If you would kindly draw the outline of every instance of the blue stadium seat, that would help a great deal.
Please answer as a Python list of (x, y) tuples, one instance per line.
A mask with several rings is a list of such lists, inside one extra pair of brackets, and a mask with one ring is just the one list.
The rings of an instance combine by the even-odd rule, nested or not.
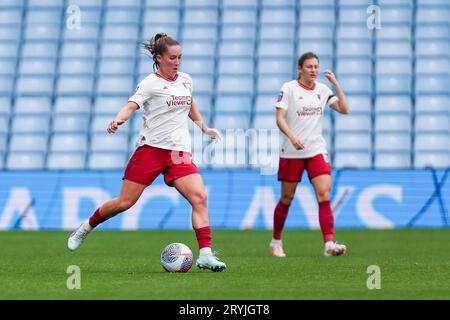
[(370, 133), (362, 133), (340, 132), (335, 133), (334, 148), (335, 152), (351, 151), (364, 152), (370, 153), (372, 149), (372, 141)]
[(342, 152), (336, 152), (334, 156), (334, 161), (332, 162), (336, 168), (371, 168), (372, 165), (371, 154), (370, 152), (350, 152), (344, 151)]
[(337, 47), (336, 52), (339, 60), (340, 59), (345, 57), (350, 58), (354, 58), (359, 57), (368, 58), (372, 57), (372, 45), (370, 42), (362, 40), (343, 40), (337, 43)]
[(444, 24), (448, 25), (450, 20), (450, 13), (449, 8), (447, 2), (447, 7), (442, 6), (436, 7), (418, 7), (416, 15), (416, 21), (417, 25), (426, 24)]
[(44, 8), (46, 9), (31, 10), (27, 10), (27, 13), (25, 19), (26, 24), (42, 23), (45, 24), (59, 24), (62, 19), (62, 12), (61, 8)]
[(105, 58), (100, 60), (98, 74), (100, 76), (106, 76), (119, 75), (130, 76), (134, 75), (134, 68), (135, 63), (133, 59), (121, 59)]
[(277, 100), (277, 93), (276, 95), (270, 94), (259, 94), (256, 96), (255, 107), (255, 112), (258, 113), (270, 113), (274, 115), (275, 113), (275, 107)]
[(119, 130), (116, 134), (112, 135), (105, 132), (103, 133), (96, 133), (91, 137), (90, 152), (96, 152), (100, 151), (105, 152), (126, 152), (128, 149), (128, 133), (121, 133)]
[(420, 152), (416, 152), (414, 156), (414, 168), (418, 169), (422, 168), (431, 167), (435, 168), (444, 169), (450, 167), (450, 152), (430, 152), (424, 153)]
[(152, 37), (158, 33), (163, 32), (174, 38), (174, 39), (178, 39), (179, 35), (179, 29), (178, 24), (170, 23), (172, 24), (153, 23), (149, 23), (144, 25), (144, 29), (141, 35), (142, 40), (146, 42), (148, 42)]
[(24, 5), (24, 0), (2, 0), (2, 2), (0, 2), (0, 6), (1, 10), (8, 9), (21, 9)]
[(308, 40), (305, 40), (300, 42), (297, 51), (297, 55), (299, 56), (304, 53), (307, 52), (311, 51), (315, 53), (319, 56), (319, 59), (324, 58), (332, 58), (334, 53), (333, 46), (333, 42), (331, 41)]
[(97, 81), (97, 95), (117, 95), (129, 97), (133, 92), (135, 86), (133, 77), (129, 76), (100, 76)]
[(450, 75), (450, 59), (442, 58), (438, 58), (434, 59), (430, 58), (417, 58), (416, 60), (415, 69), (416, 75), (439, 74)]
[(190, 74), (200, 74), (213, 75), (214, 73), (215, 67), (215, 63), (213, 59), (209, 58), (193, 58), (189, 57), (187, 58), (183, 58), (181, 68), (182, 71), (187, 73)]
[(419, 132), (415, 134), (414, 147), (415, 152), (427, 152), (434, 151), (445, 152), (449, 152), (450, 148), (450, 136), (446, 133), (425, 133)]
[(419, 94), (450, 94), (450, 80), (448, 75), (417, 75), (416, 78), (415, 87), (415, 91), (416, 95)]
[(437, 58), (442, 57), (448, 59), (450, 55), (450, 45), (448, 40), (421, 40), (416, 42), (415, 53), (417, 58), (423, 57), (430, 58)]
[(50, 97), (17, 97), (15, 101), (15, 114), (27, 115), (32, 115), (32, 114), (36, 115), (40, 114), (41, 115), (50, 115), (52, 106), (51, 105), (51, 101)]
[(134, 42), (104, 42), (101, 47), (100, 52), (101, 58), (134, 58), (136, 55), (137, 44)]
[(409, 153), (397, 152), (375, 152), (375, 169), (400, 169), (409, 168), (411, 165), (411, 157)]
[(380, 29), (376, 31), (376, 37), (377, 41), (390, 40), (406, 40), (411, 41), (412, 35), (412, 29), (410, 25), (386, 25), (388, 26), (382, 25), (384, 26)]
[(79, 170), (84, 169), (85, 165), (85, 156), (83, 153), (75, 152), (50, 152), (48, 156), (46, 168), (52, 170)]
[(55, 101), (54, 110), (55, 115), (62, 114), (89, 114), (91, 110), (91, 102), (90, 97), (82, 96), (66, 97), (62, 96), (62, 97), (58, 96)]
[(208, 25), (212, 28), (216, 26), (218, 21), (218, 11), (215, 7), (210, 9), (206, 8), (198, 9), (200, 8), (187, 8), (184, 12), (184, 26), (193, 25)]
[(375, 152), (397, 152), (410, 153), (412, 145), (411, 140), (411, 134), (404, 132), (378, 132), (375, 136)]
[(89, 129), (89, 116), (85, 114), (78, 115), (74, 114), (70, 115), (63, 115), (59, 114), (54, 116), (52, 123), (52, 132), (57, 133), (87, 133)]
[(47, 150), (47, 134), (12, 134), (10, 139), (9, 148), (9, 152), (40, 152), (45, 153)]
[(0, 76), (0, 96), (9, 96), (12, 94), (13, 88), (14, 78), (11, 76)]
[(367, 22), (368, 16), (366, 11), (365, 9), (369, 6), (367, 6), (363, 9), (360, 7), (343, 7), (341, 3), (340, 5), (339, 14), (339, 18), (340, 22), (359, 24), (363, 24), (366, 25), (366, 20)]
[(35, 170), (44, 168), (44, 153), (38, 152), (10, 152), (7, 157), (6, 164), (6, 169), (15, 170)]
[(2, 158), (4, 153), (5, 155), (7, 148), (7, 141), (8, 135), (0, 132), (0, 160), (0, 166), (1, 166), (3, 162)]
[(9, 130), (9, 115), (1, 115), (0, 113), (0, 133), (5, 135), (8, 134)]
[(368, 75), (345, 75), (340, 77), (339, 82), (344, 91), (348, 94), (355, 94), (355, 95), (359, 94), (368, 95), (372, 94), (372, 77)]
[(383, 27), (379, 31), (383, 30), (385, 24), (389, 25), (394, 24), (398, 26), (401, 25), (405, 25), (411, 27), (413, 23), (413, 10), (412, 6), (404, 6), (406, 5), (398, 6), (389, 6), (389, 7), (381, 5), (381, 7), (386, 9), (381, 11), (381, 19)]
[(235, 114), (237, 113), (230, 114), (220, 113), (215, 116), (213, 123), (214, 123), (214, 127), (220, 130), (233, 129), (245, 129), (249, 128), (249, 119), (248, 115), (244, 114)]
[(131, 24), (115, 25), (117, 24), (112, 25), (105, 25), (103, 29), (103, 42), (116, 41), (132, 42), (134, 45), (138, 40), (139, 34), (138, 25)]
[(219, 75), (253, 75), (254, 66), (253, 64), (254, 60), (249, 58), (240, 58), (236, 59), (224, 58), (219, 60), (219, 70), (218, 68)]
[[(220, 42), (219, 49), (219, 57), (253, 57), (254, 49), (254, 44), (247, 41), (242, 41), (226, 40)], [(270, 54), (261, 53), (263, 55), (270, 56)]]
[(124, 97), (106, 96), (97, 96), (93, 107), (93, 113), (96, 115), (106, 115), (114, 117), (119, 112), (122, 107), (126, 105), (127, 101), (127, 97), (123, 98)]
[(58, 55), (58, 44), (55, 42), (25, 42), (22, 47), (22, 58), (43, 58), (56, 59)]
[(213, 27), (213, 28), (207, 25), (203, 26), (191, 25), (187, 25), (182, 29), (181, 34), (181, 38), (183, 42), (188, 41), (194, 41), (203, 40), (215, 42), (217, 39), (217, 28)]
[(213, 86), (214, 82), (213, 81), (213, 77), (209, 75), (192, 75), (193, 83), (193, 91), (195, 95), (199, 94), (204, 95), (211, 95), (213, 91)]
[(416, 115), (415, 120), (415, 132), (432, 132), (445, 133), (450, 134), (450, 118), (448, 115), (439, 113), (428, 113), (426, 114), (420, 114)]
[[(9, 115), (11, 112), (12, 106), (10, 97), (0, 96), (0, 116), (5, 115)], [(2, 123), (1, 123), (0, 126), (4, 124)]]
[(376, 113), (405, 113), (409, 115), (411, 114), (413, 109), (412, 106), (411, 95), (380, 95), (376, 97), (375, 105), (375, 109)]
[(182, 50), (184, 59), (185, 58), (190, 57), (194, 58), (205, 57), (210, 57), (210, 58), (214, 57), (215, 53), (215, 44), (209, 41), (189, 41), (191, 42), (183, 43)]
[(217, 94), (228, 94), (232, 95), (239, 94), (253, 94), (253, 77), (249, 76), (219, 76), (217, 84)]
[(248, 24), (252, 26), (256, 25), (257, 21), (257, 11), (253, 9), (226, 9), (222, 11), (222, 27), (225, 27), (229, 24), (239, 24), (248, 25)]
[(300, 41), (305, 40), (321, 40), (330, 41), (332, 40), (334, 36), (333, 31), (328, 25), (316, 24), (301, 24), (300, 27), (298, 34), (298, 38)]
[(450, 115), (450, 97), (447, 95), (416, 95), (415, 110), (416, 114), (422, 113), (433, 112), (439, 112)]
[[(102, 5), (100, 0), (100, 6), (95, 6), (95, 1), (88, 3), (78, 4), (74, 4), (80, 8), (80, 14), (82, 11), (82, 17), (79, 22), (75, 20), (71, 21), (69, 19), (69, 23), (72, 22), (72, 26), (78, 27), (76, 23), (81, 22), (79, 27), (83, 28), (89, 25), (100, 25), (102, 21), (102, 11), (101, 9)], [(69, 5), (65, 13), (65, 20), (67, 24), (69, 18), (75, 16), (73, 15), (79, 12), (76, 10), (69, 10)]]
[(95, 72), (95, 66), (96, 62), (95, 59), (89, 58), (61, 58), (59, 65), (59, 75), (84, 76), (93, 76)]
[(200, 9), (207, 8), (217, 8), (219, 5), (219, 1), (217, 0), (185, 0), (184, 2), (185, 8), (196, 8)]
[(15, 59), (17, 56), (19, 45), (19, 43), (17, 42), (0, 42), (0, 58), (8, 58)]
[(262, 75), (263, 74), (287, 74), (289, 79), (293, 71), (297, 72), (297, 64), (294, 64), (292, 59), (281, 58), (262, 58), (258, 60), (258, 74)]
[(84, 134), (56, 134), (52, 135), (50, 142), (50, 150), (53, 152), (86, 152), (87, 148), (87, 135), (83, 133)]
[(64, 42), (61, 49), (61, 53), (60, 58), (96, 58), (97, 54), (97, 42)]
[(355, 59), (350, 59), (342, 58), (344, 59), (339, 59), (337, 62), (337, 66), (336, 70), (339, 77), (340, 75), (353, 74), (362, 74), (367, 75), (372, 73), (372, 64), (371, 60), (365, 59), (359, 58), (361, 59), (353, 58)]
[(247, 8), (256, 9), (258, 6), (258, 0), (249, 0), (245, 1), (237, 0), (223, 0), (222, 3), (223, 8), (240, 8), (238, 9)]
[(377, 58), (412, 58), (412, 47), (410, 41), (394, 40), (377, 40), (376, 52)]
[(252, 97), (249, 95), (236, 95), (228, 96), (229, 95), (224, 96), (220, 95), (216, 97), (215, 108), (215, 112), (230, 112), (245, 113), (250, 114), (252, 107)]
[(63, 39), (66, 41), (96, 41), (99, 37), (100, 33), (100, 29), (99, 25), (93, 24), (83, 24), (82, 27), (78, 28), (70, 28), (72, 29), (66, 28), (64, 30), (64, 34)]
[(92, 94), (93, 90), (93, 77), (79, 76), (60, 76), (57, 82), (57, 87), (56, 91), (58, 95), (73, 96), (80, 95), (84, 95), (88, 96)]
[(27, 59), (25, 58), (20, 61), (19, 72), (20, 76), (28, 76), (26, 75), (35, 76), (42, 75), (53, 76), (55, 72), (56, 61), (52, 59)]
[(362, 114), (356, 114), (354, 115), (350, 114), (348, 115), (335, 117), (335, 133), (344, 132), (363, 132), (370, 133), (372, 129), (372, 124), (370, 115)]
[(265, 76), (261, 76), (258, 78), (257, 85), (257, 93), (260, 94), (272, 94), (275, 96), (279, 93), (281, 88), (284, 83), (290, 81), (291, 79), (285, 74), (280, 74), (278, 75), (272, 75), (269, 77)]
[(294, 41), (295, 37), (295, 25), (262, 24), (260, 28), (259, 32), (259, 40), (277, 40)]
[(16, 86), (16, 95), (23, 96), (52, 96), (53, 92), (53, 77), (41, 76), (22, 76), (18, 78)]
[(275, 58), (285, 58), (292, 59), (293, 55), (294, 43), (287, 43), (283, 41), (270, 41), (261, 41), (259, 44), (258, 54), (258, 58), (268, 57)]
[(180, 0), (146, 0), (145, 6), (147, 7), (145, 8), (152, 8), (156, 9), (161, 8), (165, 8), (178, 9), (180, 6)]
[(375, 118), (375, 131), (378, 135), (381, 132), (402, 132), (411, 133), (411, 117), (406, 114), (386, 114), (378, 114)]
[[(104, 115), (94, 115), (91, 122), (90, 127), (90, 131), (93, 133), (97, 133), (106, 134), (106, 130), (109, 124), (115, 117), (111, 117), (111, 115), (107, 115), (103, 114)], [(130, 122), (127, 121), (119, 127), (117, 133), (128, 133), (129, 131), (130, 126)]]
[(371, 114), (372, 110), (372, 106), (371, 97), (368, 95), (347, 95), (346, 97), (348, 105), (349, 105), (350, 111), (353, 114), (358, 113), (362, 113)]
[(326, 7), (327, 9), (332, 8), (334, 9), (335, 3), (335, 1), (333, 0), (317, 0), (312, 2), (308, 1), (302, 1), (300, 2), (300, 6), (301, 10), (304, 9), (312, 7)]
[(415, 31), (415, 40), (417, 41), (434, 39), (432, 40), (447, 40), (447, 42), (450, 38), (450, 32), (449, 28), (445, 25), (417, 25)]
[(289, 24), (294, 25), (296, 20), (296, 12), (293, 10), (288, 8), (284, 9), (262, 8), (261, 14), (260, 17), (260, 24), (262, 25), (275, 23), (284, 24)]
[(363, 8), (367, 8), (372, 2), (368, 0), (340, 0), (339, 2), (339, 6), (344, 9), (348, 9)]
[(244, 41), (254, 42), (256, 37), (256, 30), (255, 26), (249, 25), (244, 25), (238, 24), (240, 25), (223, 25), (221, 29), (221, 39), (225, 40), (229, 40)]
[(138, 24), (141, 18), (140, 15), (140, 8), (136, 7), (137, 8), (129, 8), (125, 9), (119, 8), (108, 8), (105, 13), (103, 21), (108, 26), (115, 24), (128, 24), (132, 25), (134, 24)]
[(252, 127), (258, 129), (278, 129), (276, 122), (276, 118), (274, 114), (256, 114), (253, 120), (253, 124)]
[[(303, 8), (303, 10), (300, 10), (300, 15), (299, 20), (304, 24), (315, 24), (319, 23), (323, 25), (334, 26), (335, 22), (335, 10), (331, 8), (319, 7), (313, 8)], [(290, 21), (295, 21), (295, 17), (294, 20)]]
[[(358, 23), (359, 24), (342, 24), (338, 25), (337, 32), (337, 37), (338, 43), (343, 40), (362, 40), (369, 41), (373, 38), (374, 31), (367, 28), (366, 24), (362, 25)], [(332, 39), (333, 37), (329, 38)]]
[(88, 169), (99, 169), (99, 170), (103, 169), (107, 170), (114, 169), (123, 169), (126, 164), (126, 153), (108, 152), (110, 153), (102, 152), (94, 152), (89, 155), (88, 164)]
[(172, 9), (166, 8), (168, 9), (147, 9), (145, 12), (144, 19), (144, 23), (147, 24), (168, 24), (173, 23), (178, 26), (179, 16), (179, 12)]
[(411, 94), (412, 81), (412, 77), (407, 75), (378, 75), (376, 79), (376, 95), (383, 94), (394, 94), (398, 95), (405, 94)]
[(295, 9), (296, 7), (296, 0), (262, 0), (262, 8), (286, 8)]
[(413, 7), (414, 4), (409, 0), (378, 0), (378, 5), (382, 6), (391, 7)]
[(7, 25), (1, 26), (0, 24), (0, 39), (3, 41), (18, 41), (18, 39), (21, 39), (21, 32), (20, 25)]
[(106, 5), (107, 8), (119, 8), (124, 9), (122, 8), (127, 8), (131, 9), (140, 8), (141, 4), (141, 1), (139, 0), (107, 0)]
[(60, 33), (60, 29), (59, 25), (45, 24), (28, 24), (25, 28), (24, 41), (58, 41)]
[(392, 74), (401, 75), (405, 75), (412, 76), (412, 59), (405, 59), (379, 58), (376, 62), (376, 76), (385, 75), (394, 75)]
[(35, 115), (31, 116), (27, 115), (17, 115), (12, 118), (11, 129), (11, 133), (31, 133), (35, 134), (36, 133), (47, 133), (49, 130), (49, 125), (50, 117), (47, 115)]
[(1, 59), (0, 62), (0, 76), (12, 76), (15, 74), (16, 70), (16, 63), (15, 59)]
[(212, 97), (211, 95), (199, 94), (194, 94), (194, 101), (196, 102), (198, 110), (202, 113), (206, 112), (209, 113), (211, 112), (212, 106)]

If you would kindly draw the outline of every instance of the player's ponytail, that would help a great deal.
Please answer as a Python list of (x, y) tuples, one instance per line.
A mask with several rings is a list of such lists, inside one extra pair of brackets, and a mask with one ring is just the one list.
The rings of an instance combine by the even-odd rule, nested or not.
[(145, 43), (142, 44), (143, 47), (150, 52), (153, 58), (154, 63), (153, 65), (153, 69), (159, 69), (159, 64), (157, 60), (157, 55), (162, 55), (166, 52), (167, 48), (167, 46), (175, 45), (179, 45), (178, 41), (169, 36), (165, 33), (161, 32), (162, 33), (157, 33), (149, 42)]

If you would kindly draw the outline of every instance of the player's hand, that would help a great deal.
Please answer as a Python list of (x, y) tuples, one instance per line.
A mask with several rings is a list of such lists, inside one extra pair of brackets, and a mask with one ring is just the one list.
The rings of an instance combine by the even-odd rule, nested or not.
[(300, 150), (304, 149), (304, 145), (303, 143), (298, 137), (294, 136), (295, 137), (291, 137), (290, 140), (295, 149)]
[(121, 125), (126, 121), (122, 120), (115, 120), (111, 121), (107, 129), (107, 132), (110, 133), (115, 133), (120, 125)]
[(334, 86), (338, 85), (337, 84), (337, 80), (334, 74), (331, 70), (328, 69), (324, 71), (324, 75), (330, 83)]
[(210, 136), (210, 138), (216, 142), (216, 143), (221, 140), (221, 136), (220, 132), (217, 129), (213, 128), (207, 128), (204, 133)]

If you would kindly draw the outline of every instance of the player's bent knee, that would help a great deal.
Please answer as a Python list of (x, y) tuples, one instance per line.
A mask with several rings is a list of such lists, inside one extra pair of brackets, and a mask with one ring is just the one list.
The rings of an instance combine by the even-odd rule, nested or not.
[(118, 203), (118, 211), (121, 212), (125, 211), (132, 207), (135, 203), (136, 201), (131, 200), (127, 199), (125, 200), (120, 200)]
[(199, 192), (194, 195), (193, 196), (191, 201), (192, 205), (197, 206), (206, 206), (207, 204), (207, 196), (206, 192)]

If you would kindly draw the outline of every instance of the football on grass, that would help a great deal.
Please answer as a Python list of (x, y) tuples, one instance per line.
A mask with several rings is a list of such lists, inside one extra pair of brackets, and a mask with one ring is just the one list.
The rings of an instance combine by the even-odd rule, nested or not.
[(188, 272), (192, 265), (193, 259), (192, 251), (189, 247), (184, 244), (180, 243), (171, 243), (165, 247), (161, 254), (161, 263), (164, 269), (168, 272)]

